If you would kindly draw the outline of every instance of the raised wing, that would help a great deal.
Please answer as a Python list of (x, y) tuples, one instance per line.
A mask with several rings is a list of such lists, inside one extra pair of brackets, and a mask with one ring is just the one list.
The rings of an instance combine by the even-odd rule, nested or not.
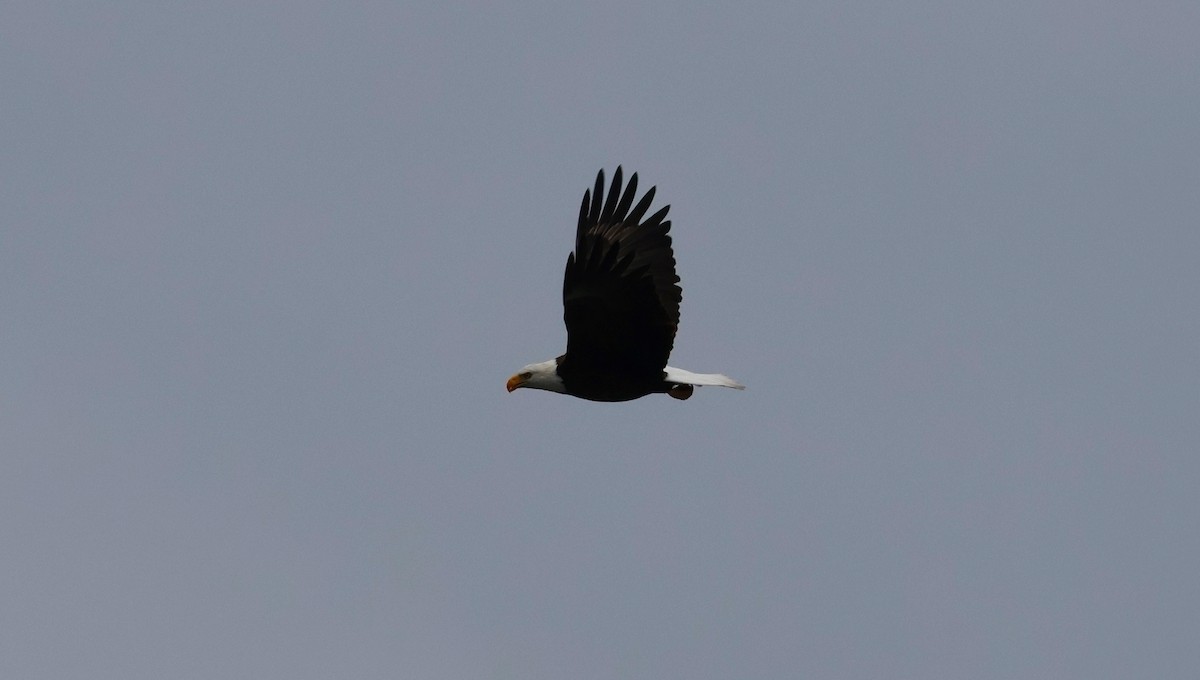
[(585, 192), (580, 211), (574, 253), (568, 257), (563, 284), (564, 318), (568, 333), (567, 352), (562, 360), (578, 369), (651, 375), (662, 371), (668, 360), (678, 326), (681, 295), (671, 243), (667, 205), (642, 222), (656, 192), (653, 186), (631, 210), (638, 186), (635, 172), (622, 193), (622, 169), (618, 166), (605, 200), (603, 169), (598, 174), (593, 192)]

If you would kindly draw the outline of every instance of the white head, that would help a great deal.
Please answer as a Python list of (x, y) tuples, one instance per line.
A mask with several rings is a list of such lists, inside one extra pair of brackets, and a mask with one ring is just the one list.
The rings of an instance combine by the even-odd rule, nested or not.
[(527, 365), (507, 381), (507, 390), (511, 392), (519, 388), (529, 388), (546, 390), (565, 394), (565, 388), (561, 379), (556, 372), (557, 360), (553, 359), (546, 361)]

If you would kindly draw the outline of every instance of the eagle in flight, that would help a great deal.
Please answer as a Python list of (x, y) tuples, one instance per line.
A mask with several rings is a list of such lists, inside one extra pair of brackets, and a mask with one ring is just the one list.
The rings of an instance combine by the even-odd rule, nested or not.
[(509, 393), (521, 387), (547, 390), (595, 401), (625, 401), (663, 392), (677, 399), (689, 399), (696, 386), (721, 386), (744, 390), (744, 386), (724, 375), (694, 373), (667, 365), (678, 326), (682, 293), (676, 271), (666, 205), (644, 220), (655, 194), (654, 186), (633, 206), (639, 177), (634, 173), (622, 192), (622, 169), (618, 166), (605, 198), (603, 169), (598, 173), (593, 191), (584, 194), (578, 220), (574, 253), (568, 256), (563, 285), (564, 318), (567, 331), (567, 351), (555, 359), (527, 365), (506, 382)]

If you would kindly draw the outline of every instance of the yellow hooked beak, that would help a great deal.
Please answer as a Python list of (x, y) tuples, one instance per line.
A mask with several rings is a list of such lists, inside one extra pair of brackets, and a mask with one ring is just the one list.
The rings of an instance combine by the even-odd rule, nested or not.
[(518, 374), (511, 377), (506, 383), (507, 391), (510, 393), (516, 389), (523, 386), (527, 379), (527, 378), (520, 374)]

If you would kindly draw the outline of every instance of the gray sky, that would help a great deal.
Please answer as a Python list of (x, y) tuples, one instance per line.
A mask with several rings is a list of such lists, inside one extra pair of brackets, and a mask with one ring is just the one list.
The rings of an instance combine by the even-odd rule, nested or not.
[[(0, 11), (0, 676), (7, 678), (1020, 678), (1182, 678), (1200, 668), (1200, 274), (1200, 5), (1194, 2), (816, 3), (524, 3), (503, 10), (492, 3), (4, 3)], [(503, 387), (513, 370), (563, 350), (560, 286), (580, 198), (598, 170), (622, 163), (670, 205), (685, 302), (673, 365), (736, 376), (747, 391), (702, 389), (687, 403), (658, 396), (612, 406)]]

